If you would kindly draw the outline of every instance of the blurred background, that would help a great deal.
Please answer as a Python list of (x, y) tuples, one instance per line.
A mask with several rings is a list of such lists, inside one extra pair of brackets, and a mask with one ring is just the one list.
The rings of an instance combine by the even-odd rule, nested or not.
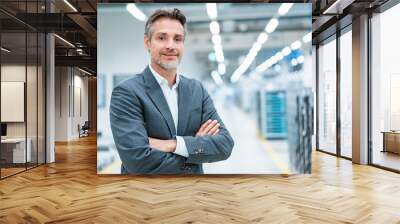
[(311, 165), (311, 149), (314, 142), (312, 138), (315, 129), (313, 125), (314, 115), (313, 111), (314, 103), (315, 81), (312, 77), (314, 67), (311, 52), (312, 5), (304, 3), (252, 3), (240, 4), (236, 3), (156, 4), (98, 4), (98, 47), (97, 110), (98, 146), (97, 167), (98, 173), (109, 174), (119, 174), (121, 162), (114, 144), (109, 122), (109, 106), (112, 89), (120, 82), (141, 72), (149, 62), (149, 57), (143, 45), (144, 28), (147, 18), (156, 10), (162, 8), (179, 8), (187, 18), (187, 34), (183, 58), (178, 69), (178, 73), (201, 81), (210, 93), (219, 114), (235, 140), (235, 146), (229, 159), (221, 162), (204, 164), (204, 173), (209, 174), (260, 174), (309, 173)]

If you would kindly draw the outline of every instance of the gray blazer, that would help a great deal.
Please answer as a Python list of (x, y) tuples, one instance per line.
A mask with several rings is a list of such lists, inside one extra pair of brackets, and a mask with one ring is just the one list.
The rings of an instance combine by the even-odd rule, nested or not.
[[(150, 70), (147, 66), (143, 72), (123, 82), (115, 87), (112, 93), (110, 108), (110, 122), (115, 144), (122, 162), (121, 173), (152, 174), (203, 174), (202, 163), (207, 163), (225, 160), (230, 156), (234, 143), (232, 138), (219, 116), (208, 93), (199, 81), (181, 76), (180, 82), (178, 86), (178, 130), (176, 130), (170, 110), (160, 87)], [(167, 153), (149, 147), (148, 137), (166, 140), (176, 138), (177, 135), (183, 137), (189, 154), (188, 158), (172, 153)], [(217, 119), (221, 125), (219, 133), (213, 136), (194, 137), (196, 133), (202, 124), (209, 119)]]

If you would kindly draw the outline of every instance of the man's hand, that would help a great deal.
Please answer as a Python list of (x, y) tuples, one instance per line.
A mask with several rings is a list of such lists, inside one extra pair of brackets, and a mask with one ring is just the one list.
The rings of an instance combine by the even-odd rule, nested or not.
[(168, 152), (174, 152), (176, 148), (177, 142), (177, 141), (173, 139), (169, 140), (162, 140), (154, 138), (149, 137), (149, 145), (150, 147), (161, 151)]
[[(177, 142), (175, 139), (167, 140), (163, 140), (149, 137), (149, 146), (152, 148), (165, 152), (171, 152), (171, 153), (175, 151), (177, 146)], [(220, 125), (217, 120), (209, 120), (202, 124), (202, 125), (195, 135), (196, 137), (208, 135), (214, 135), (218, 134)]]
[(214, 135), (218, 134), (220, 125), (217, 120), (208, 120), (204, 123), (203, 123), (199, 130), (197, 132), (195, 136), (197, 137), (207, 135)]

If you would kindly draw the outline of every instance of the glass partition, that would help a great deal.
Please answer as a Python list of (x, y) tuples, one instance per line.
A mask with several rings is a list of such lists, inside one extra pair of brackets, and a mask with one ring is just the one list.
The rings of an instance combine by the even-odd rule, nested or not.
[(348, 158), (352, 158), (352, 37), (351, 26), (350, 30), (342, 34), (340, 38), (340, 122), (341, 120), (340, 127), (340, 142), (341, 144), (340, 149), (341, 155)]
[(22, 171), (26, 169), (26, 161), (30, 162), (31, 152), (26, 150), (27, 143), (26, 138), (26, 97), (26, 76), (27, 72), (26, 59), (26, 32), (1, 33), (1, 35), (1, 88), (1, 104), (0, 108), (1, 112), (2, 133), (1, 146), (1, 171), (2, 177), (8, 176)]
[(318, 98), (319, 102), (318, 113), (319, 120), (318, 125), (318, 149), (324, 151), (336, 154), (336, 84), (336, 41), (335, 37), (332, 37), (332, 40), (326, 43), (320, 45), (318, 49), (319, 60), (318, 69), (318, 85), (319, 91)]
[(0, 65), (1, 69), (0, 77), (1, 103), (0, 107), (1, 131), (0, 158), (0, 178), (4, 178), (11, 175), (21, 172), (45, 162), (45, 60), (46, 56), (45, 47), (46, 42), (44, 34), (29, 25), (20, 21), (15, 17), (22, 16), (24, 12), (33, 13), (40, 13), (44, 11), (43, 6), (45, 1), (34, 1), (30, 2), (22, 1), (0, 1), (0, 7), (15, 11), (15, 15), (0, 12), (0, 42), (1, 50)]

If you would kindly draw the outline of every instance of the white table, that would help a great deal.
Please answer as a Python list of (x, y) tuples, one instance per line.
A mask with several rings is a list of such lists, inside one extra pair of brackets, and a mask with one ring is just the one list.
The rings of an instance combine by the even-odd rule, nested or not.
[(25, 138), (7, 138), (5, 139), (1, 139), (2, 148), (3, 147), (13, 147), (12, 149), (13, 153), (12, 154), (13, 158), (12, 162), (15, 163), (20, 163), (31, 162), (31, 146), (32, 142), (30, 138), (27, 138), (27, 146), (26, 155), (25, 152)]

